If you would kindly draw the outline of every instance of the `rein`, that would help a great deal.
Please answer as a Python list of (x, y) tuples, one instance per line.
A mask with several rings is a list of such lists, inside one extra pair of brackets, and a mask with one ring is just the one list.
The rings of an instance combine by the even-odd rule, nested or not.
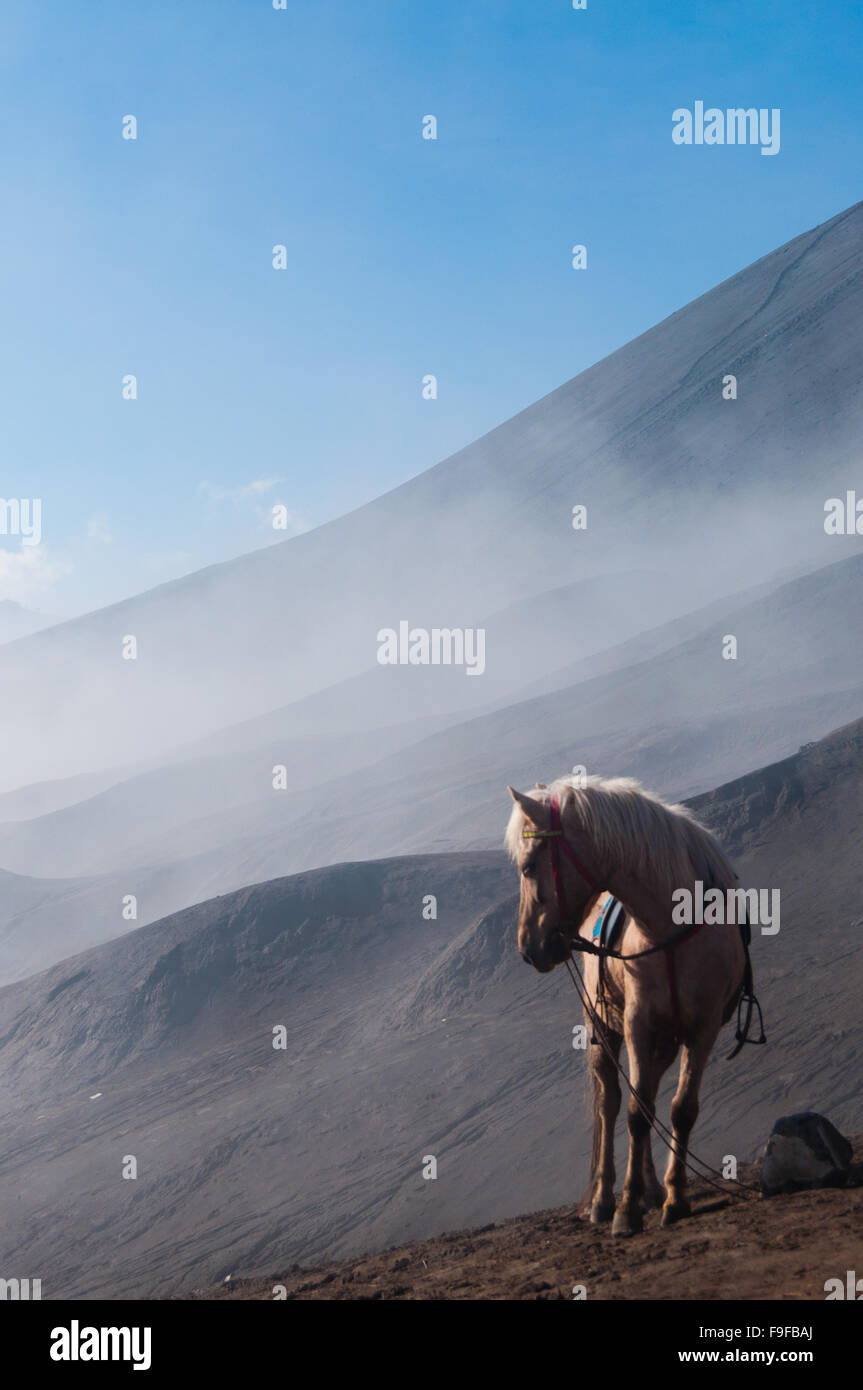
[[(605, 1026), (590, 1001), (584, 981), (576, 967), (567, 959), (566, 967), (586, 1014), (593, 1021), (595, 1037), (633, 1097), (650, 1128), (671, 1153), (680, 1153), (675, 1136), (640, 1096), (610, 1045)], [(743, 1200), (754, 1197), (761, 1197), (761, 1190), (753, 1184), (745, 1183), (736, 1178), (728, 1178), (694, 1153), (691, 1148), (687, 1148), (687, 1157), (680, 1156), (684, 1167), (695, 1177), (729, 1197), (734, 1197)], [(730, 1192), (727, 1183), (734, 1184)]]

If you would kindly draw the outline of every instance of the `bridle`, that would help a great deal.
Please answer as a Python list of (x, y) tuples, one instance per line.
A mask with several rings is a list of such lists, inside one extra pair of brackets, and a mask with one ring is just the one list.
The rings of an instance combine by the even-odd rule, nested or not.
[(567, 922), (568, 913), (561, 869), (560, 852), (561, 848), (579, 873), (597, 893), (603, 891), (596, 879), (583, 865), (573, 851), (563, 832), (558, 798), (555, 794), (550, 803), (550, 830), (522, 831), (522, 838), (535, 839), (550, 839), (552, 873), (557, 903), (561, 919), (561, 933), (566, 925), (575, 933), (571, 948), (602, 956), (611, 956), (620, 960), (633, 960), (663, 951), (669, 951), (686, 937), (695, 933), (704, 923), (689, 924), (663, 942), (632, 954), (624, 955), (611, 948), (595, 944), (577, 936), (582, 922)]
[[(625, 955), (609, 946), (605, 946), (582, 938), (579, 933), (581, 923), (568, 923), (568, 913), (562, 873), (560, 853), (561, 848), (578, 872), (597, 893), (602, 891), (597, 881), (582, 864), (567, 841), (562, 828), (559, 799), (555, 793), (550, 802), (550, 830), (522, 831), (522, 838), (550, 840), (552, 876), (561, 921), (559, 931), (569, 949), (597, 955), (602, 959), (610, 957), (623, 961), (630, 961), (665, 952), (671, 1002), (671, 1011), (675, 1045), (680, 1042), (680, 1011), (673, 949), (683, 940), (697, 933), (705, 923), (689, 924), (663, 942), (649, 947), (641, 951)], [(569, 924), (573, 937), (567, 941), (564, 929)]]
[[(674, 1042), (679, 1045), (681, 1038), (680, 1014), (674, 951), (682, 941), (696, 934), (705, 925), (704, 921), (686, 925), (664, 941), (637, 952), (626, 954), (580, 936), (581, 922), (569, 923), (560, 855), (561, 848), (581, 876), (598, 893), (603, 891), (595, 878), (582, 864), (569, 844), (563, 832), (558, 795), (553, 794), (550, 804), (550, 828), (546, 830), (522, 830), (522, 839), (550, 839), (552, 876), (560, 918), (559, 933), (570, 950), (600, 956), (600, 970), (604, 959), (610, 957), (622, 961), (630, 961), (665, 952), (670, 995)], [(735, 1050), (729, 1056), (729, 1060), (736, 1056), (745, 1042), (765, 1042), (760, 1006), (752, 991), (752, 974), (747, 941), (743, 941), (746, 958), (746, 974), (743, 993), (739, 1002)], [(758, 1010), (761, 1037), (757, 1040), (748, 1038), (753, 1006)], [(745, 1021), (741, 1027), (741, 1012), (744, 1001), (748, 1006)], [(572, 937), (567, 940), (564, 928), (570, 926)]]
[(550, 804), (550, 830), (522, 831), (522, 837), (533, 839), (550, 839), (551, 862), (554, 887), (562, 925), (567, 920), (568, 913), (561, 869), (560, 854), (561, 848), (578, 872), (597, 893), (601, 890), (596, 880), (580, 862), (565, 837), (562, 827), (558, 795), (554, 795)]

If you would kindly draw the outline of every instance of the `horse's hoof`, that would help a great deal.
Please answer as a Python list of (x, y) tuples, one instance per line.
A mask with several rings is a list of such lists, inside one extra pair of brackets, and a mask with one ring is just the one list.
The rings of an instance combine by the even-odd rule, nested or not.
[(615, 1214), (612, 1226), (612, 1235), (616, 1237), (628, 1237), (641, 1232), (643, 1228), (643, 1221), (641, 1212), (619, 1209)]
[(613, 1203), (606, 1203), (594, 1202), (591, 1207), (590, 1212), (590, 1220), (591, 1224), (603, 1224), (613, 1220), (615, 1213), (615, 1208)]
[(687, 1199), (682, 1199), (675, 1202), (667, 1203), (663, 1206), (661, 1221), (662, 1226), (669, 1226), (691, 1215), (691, 1209), (690, 1204)]

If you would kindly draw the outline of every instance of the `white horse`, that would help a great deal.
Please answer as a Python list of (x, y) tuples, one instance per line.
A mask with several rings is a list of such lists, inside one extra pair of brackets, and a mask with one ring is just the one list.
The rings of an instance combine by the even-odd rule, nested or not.
[[(673, 893), (686, 888), (695, 895), (697, 882), (733, 893), (736, 874), (715, 838), (682, 806), (665, 804), (631, 780), (590, 777), (582, 785), (567, 777), (524, 794), (508, 789), (515, 802), (504, 841), (521, 874), (518, 943), (523, 959), (544, 973), (571, 957), (574, 935), (589, 937), (610, 893), (623, 904), (627, 917), (616, 949), (630, 960), (606, 959), (603, 964), (603, 1001), (599, 1001), (599, 960), (585, 955), (585, 979), (591, 1010), (599, 1010), (611, 1056), (599, 1045), (592, 1046), (590, 1062), (594, 1097), (594, 1136), (591, 1176), (590, 1219), (596, 1223), (613, 1219), (613, 1234), (626, 1236), (641, 1230), (643, 1204), (662, 1204), (663, 1193), (653, 1167), (649, 1132), (660, 1080), (682, 1047), (678, 1087), (670, 1108), (674, 1145), (666, 1171), (662, 1221), (665, 1225), (691, 1213), (685, 1192), (687, 1144), (698, 1113), (700, 1082), (721, 1025), (731, 1017), (743, 990), (748, 957), (737, 925), (683, 928), (672, 921)], [(614, 1208), (614, 1129), (622, 1095), (615, 1060), (626, 1041), (630, 1081), (647, 1111), (646, 1115), (632, 1095), (628, 1105), (629, 1159), (620, 1203)]]

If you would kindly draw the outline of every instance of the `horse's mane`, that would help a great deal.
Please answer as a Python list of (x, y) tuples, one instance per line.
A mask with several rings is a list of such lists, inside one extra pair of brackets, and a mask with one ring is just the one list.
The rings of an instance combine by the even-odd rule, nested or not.
[[(735, 871), (713, 834), (700, 824), (684, 805), (666, 803), (630, 778), (606, 779), (593, 775), (584, 778), (560, 777), (548, 787), (537, 787), (527, 794), (546, 805), (557, 794), (565, 829), (567, 815), (574, 816), (592, 845), (602, 866), (625, 863), (627, 871), (667, 882), (670, 886), (683, 887), (696, 878), (721, 888), (732, 887), (736, 879)], [(518, 855), (524, 818), (517, 803), (512, 811), (504, 839), (505, 848), (514, 860)]]

